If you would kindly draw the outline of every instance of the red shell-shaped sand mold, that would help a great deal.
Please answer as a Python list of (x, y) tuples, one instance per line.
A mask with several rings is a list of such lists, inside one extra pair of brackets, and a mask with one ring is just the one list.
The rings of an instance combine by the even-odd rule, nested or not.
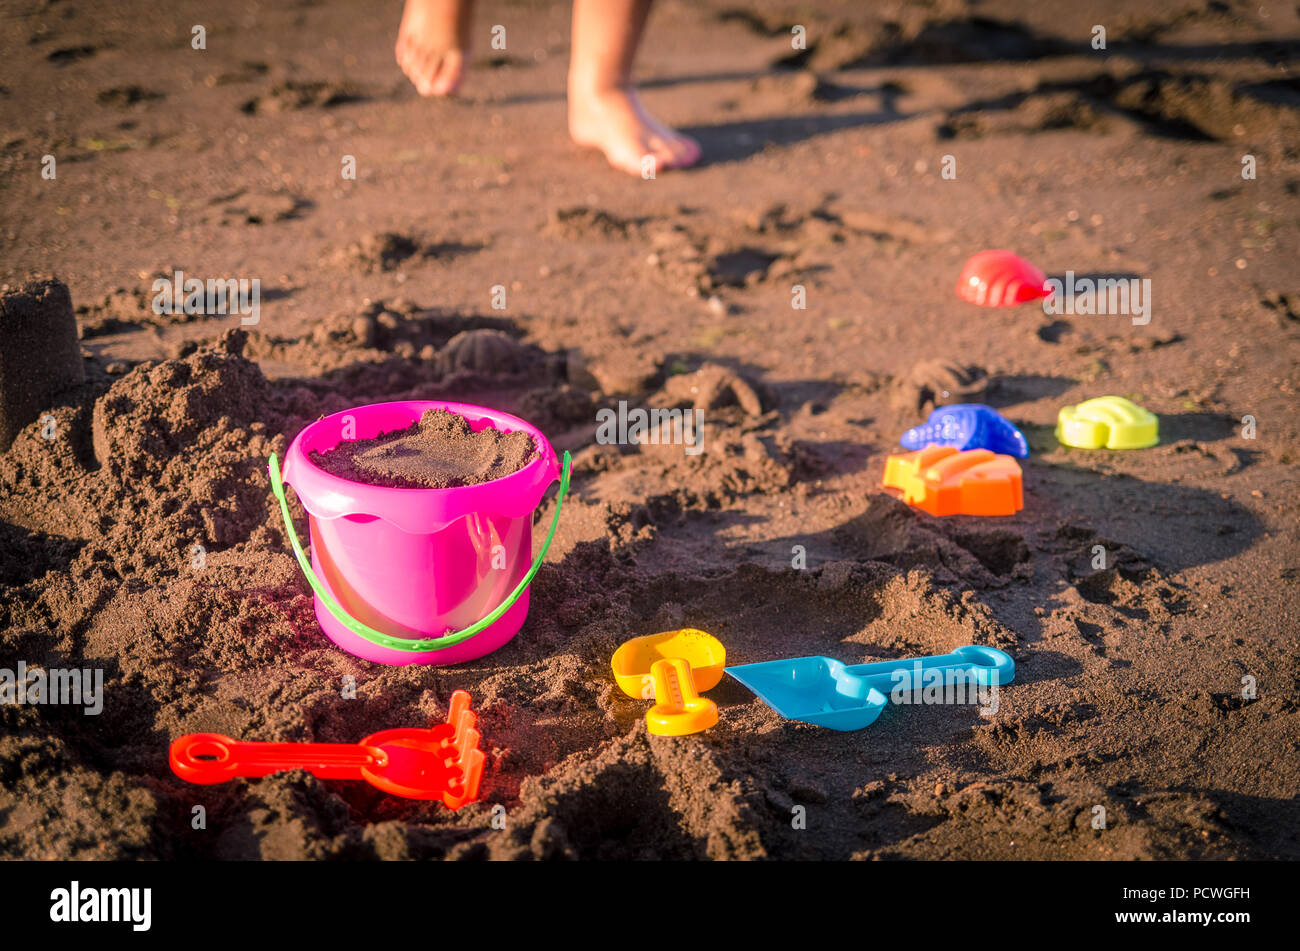
[(984, 306), (1013, 306), (1029, 301), (1041, 299), (1049, 295), (1045, 274), (1026, 260), (1007, 250), (991, 250), (981, 252), (971, 257), (964, 266), (956, 289), (959, 296), (969, 302)]

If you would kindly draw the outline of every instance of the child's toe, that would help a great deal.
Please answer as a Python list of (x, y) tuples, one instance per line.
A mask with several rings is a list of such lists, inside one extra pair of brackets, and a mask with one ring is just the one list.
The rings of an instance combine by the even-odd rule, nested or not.
[(430, 87), (433, 91), (432, 95), (443, 96), (452, 95), (460, 85), (463, 75), (463, 55), (458, 51), (451, 51), (444, 54), (438, 62), (435, 75), (430, 79)]
[(655, 138), (652, 143), (650, 152), (654, 157), (659, 168), (673, 168), (678, 166), (679, 158), (671, 140)]
[(425, 53), (410, 59), (410, 67), (407, 74), (421, 96), (431, 96), (436, 94), (434, 90), (434, 81), (438, 67), (438, 59)]
[(676, 136), (671, 142), (671, 148), (673, 156), (674, 167), (686, 167), (694, 164), (700, 159), (701, 149), (696, 141), (686, 136)]

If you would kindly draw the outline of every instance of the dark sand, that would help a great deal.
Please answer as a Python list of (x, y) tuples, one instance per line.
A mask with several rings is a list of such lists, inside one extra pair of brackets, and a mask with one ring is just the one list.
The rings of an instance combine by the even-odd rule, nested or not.
[[(1300, 25), (1294, 3), (1007, 3), (875, 4), (673, 2), (655, 10), (641, 67), (648, 106), (699, 137), (709, 162), (688, 173), (630, 180), (569, 145), (563, 128), (568, 6), (483, 2), (480, 22), (507, 24), (511, 50), (481, 55), (459, 102), (421, 101), (392, 62), (397, 3), (357, 16), (355, 5), (92, 4), (74, 1), (15, 10), (0, 33), (4, 283), (57, 275), (77, 308), (87, 380), (51, 403), (58, 439), (29, 423), (0, 458), (0, 662), (104, 668), (103, 714), (51, 706), (0, 706), (0, 857), (1300, 858), (1299, 547), (1300, 319), (1296, 56)], [(490, 657), (449, 669), (376, 667), (337, 650), (320, 633), (267, 480), (266, 458), (318, 417), (366, 402), (408, 398), (467, 400), (522, 415), (574, 456), (573, 486), (519, 637)], [(785, 722), (729, 678), (709, 693), (721, 712), (712, 731), (680, 739), (647, 736), (644, 703), (621, 695), (609, 659), (624, 638), (683, 626), (713, 632), (734, 664), (818, 653), (857, 663), (991, 643), (1015, 655), (1018, 675), (991, 717), (968, 707), (898, 707), (856, 734)], [(455, 688), (471, 691), (488, 755), (482, 802), (456, 812), (298, 773), (203, 788), (178, 781), (165, 765), (171, 738), (208, 729), (246, 739), (354, 741), (374, 730), (440, 721)], [(884, 461), (902, 432), (953, 389), (996, 407), (1026, 432), (1025, 510), (1005, 519), (929, 518), (880, 492)], [(1151, 278), (1152, 320), (974, 308), (953, 293), (967, 255), (1009, 246), (1047, 270)], [(1058, 407), (1105, 394), (1125, 395), (1161, 415), (1161, 445), (1123, 454), (1064, 449), (1051, 436)], [(596, 411), (630, 405), (704, 407), (703, 451), (595, 443)], [(261, 319), (154, 314), (152, 280), (178, 269), (197, 277), (260, 278)], [(189, 24), (207, 24), (208, 50), (191, 50)], [(790, 50), (793, 23), (807, 26), (809, 50)], [(1096, 22), (1108, 26), (1108, 50), (1088, 44)], [(39, 176), (44, 154), (58, 156), (58, 179)]]
[(332, 474), (361, 483), (391, 487), (424, 488), (447, 488), (480, 484), (508, 476), (523, 468), (538, 455), (533, 437), (523, 432), (503, 433), (489, 426), (475, 432), (463, 417), (443, 410), (428, 410), (411, 427), (386, 433), (371, 439), (345, 441), (326, 453), (310, 453), (311, 461)]

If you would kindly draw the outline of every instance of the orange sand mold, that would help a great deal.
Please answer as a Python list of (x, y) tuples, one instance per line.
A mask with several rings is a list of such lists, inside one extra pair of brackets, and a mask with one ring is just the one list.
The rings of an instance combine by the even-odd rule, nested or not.
[(986, 449), (959, 451), (951, 447), (931, 445), (918, 451), (889, 456), (886, 465), (883, 486), (900, 492), (907, 503), (936, 516), (959, 514), (992, 516), (1011, 515), (1023, 508), (1022, 471), (1014, 457), (994, 453)]

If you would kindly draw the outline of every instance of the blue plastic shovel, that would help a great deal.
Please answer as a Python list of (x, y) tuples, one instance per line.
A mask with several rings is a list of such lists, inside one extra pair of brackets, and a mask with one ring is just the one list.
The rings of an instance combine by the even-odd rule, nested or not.
[(744, 685), (782, 717), (842, 731), (860, 730), (874, 722), (889, 702), (888, 695), (901, 685), (910, 692), (918, 692), (930, 684), (1000, 686), (1014, 680), (1015, 661), (1006, 653), (993, 647), (968, 645), (950, 654), (849, 665), (827, 657), (815, 656), (728, 667), (725, 671)]

